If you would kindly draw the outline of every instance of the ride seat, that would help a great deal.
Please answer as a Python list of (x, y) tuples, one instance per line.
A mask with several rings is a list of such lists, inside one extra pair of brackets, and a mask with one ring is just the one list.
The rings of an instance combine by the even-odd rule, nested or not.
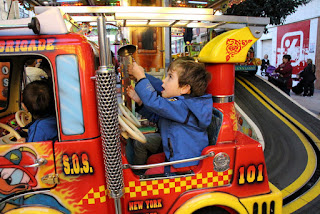
[(207, 129), (209, 142), (209, 145), (216, 145), (218, 136), (222, 125), (223, 117), (223, 113), (217, 109), (215, 108), (213, 108), (212, 111), (212, 120), (210, 124)]

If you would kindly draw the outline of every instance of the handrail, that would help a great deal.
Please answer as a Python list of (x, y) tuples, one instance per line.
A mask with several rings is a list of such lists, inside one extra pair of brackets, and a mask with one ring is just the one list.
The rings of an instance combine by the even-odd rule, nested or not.
[(211, 157), (212, 157), (216, 154), (213, 152), (209, 152), (208, 154), (197, 157), (181, 160), (166, 162), (154, 164), (142, 165), (138, 165), (124, 164), (123, 167), (124, 169), (128, 169), (129, 168), (137, 170), (144, 169), (154, 168), (157, 167), (166, 166), (183, 163), (189, 162), (202, 160)]

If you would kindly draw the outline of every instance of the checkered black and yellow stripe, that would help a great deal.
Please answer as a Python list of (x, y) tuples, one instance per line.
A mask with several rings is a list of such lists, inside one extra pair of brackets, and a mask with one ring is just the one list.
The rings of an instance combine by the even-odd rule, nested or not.
[(91, 188), (89, 192), (82, 198), (78, 204), (79, 205), (88, 204), (93, 205), (91, 204), (102, 203), (106, 202), (107, 196), (107, 192), (106, 185), (101, 185), (96, 192), (94, 189), (95, 188)]
[(130, 198), (138, 197), (153, 196), (183, 192), (187, 190), (221, 186), (229, 184), (232, 177), (233, 171), (234, 170), (230, 169), (224, 172), (209, 172), (201, 174), (197, 174), (194, 176), (185, 177), (169, 179), (159, 180), (141, 181), (129, 181), (129, 186), (125, 186), (125, 194), (129, 194)]

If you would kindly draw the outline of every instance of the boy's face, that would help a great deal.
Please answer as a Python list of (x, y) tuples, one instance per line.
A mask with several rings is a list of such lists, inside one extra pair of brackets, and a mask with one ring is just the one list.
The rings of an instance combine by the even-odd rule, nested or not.
[(163, 85), (162, 83), (163, 91), (160, 93), (162, 93), (162, 97), (167, 98), (178, 96), (181, 96), (182, 94), (186, 94), (190, 93), (190, 87), (189, 85), (181, 87), (179, 85), (179, 81), (178, 72), (176, 71), (169, 70), (167, 77), (163, 80)]

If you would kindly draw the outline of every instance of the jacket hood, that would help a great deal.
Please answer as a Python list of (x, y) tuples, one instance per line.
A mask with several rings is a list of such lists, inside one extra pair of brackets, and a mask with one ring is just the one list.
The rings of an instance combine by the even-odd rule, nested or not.
[(205, 95), (198, 97), (194, 97), (186, 96), (185, 94), (183, 101), (198, 120), (199, 122), (199, 126), (202, 128), (206, 128), (210, 125), (212, 118), (212, 110), (213, 106), (212, 95), (210, 94), (205, 94)]

